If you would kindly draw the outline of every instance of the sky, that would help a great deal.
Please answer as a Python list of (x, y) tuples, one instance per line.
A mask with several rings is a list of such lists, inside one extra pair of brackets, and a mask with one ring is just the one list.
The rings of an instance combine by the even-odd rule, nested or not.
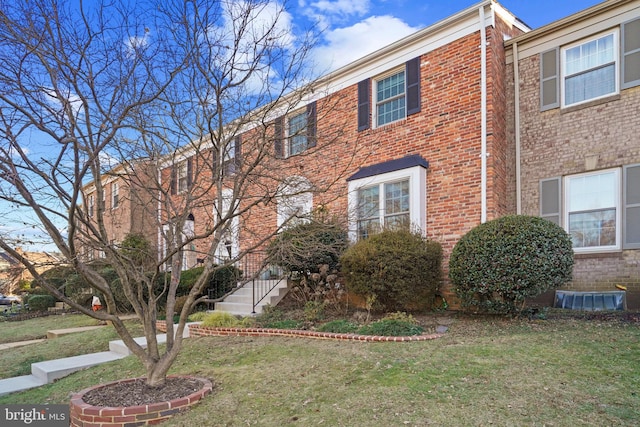
[[(316, 55), (322, 63), (332, 62), (334, 68), (348, 63), (421, 29), (480, 3), (479, 0), (319, 0), (298, 0), (297, 6), (290, 2), (294, 23), (318, 22), (325, 30)], [(500, 4), (531, 28), (535, 29), (602, 2), (601, 0), (501, 0)]]
[[(479, 4), (480, 0), (303, 0), (288, 0), (289, 24), (293, 27), (305, 28), (314, 23), (325, 29), (315, 54), (317, 61), (333, 69), (348, 63), (472, 6)], [(601, 2), (600, 0), (501, 0), (503, 6), (531, 28), (535, 29), (590, 7)], [(19, 211), (7, 216), (6, 206), (0, 206), (4, 217), (0, 222), (0, 232), (14, 232), (28, 240), (38, 233), (34, 227), (20, 225)], [(56, 250), (50, 245), (46, 245), (40, 242), (27, 250)]]

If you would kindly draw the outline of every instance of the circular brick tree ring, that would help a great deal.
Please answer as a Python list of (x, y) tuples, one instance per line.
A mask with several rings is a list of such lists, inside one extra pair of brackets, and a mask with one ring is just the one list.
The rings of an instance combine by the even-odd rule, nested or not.
[(119, 426), (130, 424), (138, 426), (143, 425), (155, 425), (169, 418), (177, 413), (188, 409), (212, 391), (213, 387), (211, 381), (203, 378), (185, 376), (185, 378), (195, 379), (201, 382), (202, 388), (194, 393), (173, 400), (134, 406), (118, 407), (94, 406), (87, 403), (82, 399), (85, 394), (92, 390), (111, 385), (136, 381), (138, 378), (127, 379), (99, 385), (87, 388), (73, 395), (70, 402), (70, 427), (79, 427), (99, 425), (103, 427)]

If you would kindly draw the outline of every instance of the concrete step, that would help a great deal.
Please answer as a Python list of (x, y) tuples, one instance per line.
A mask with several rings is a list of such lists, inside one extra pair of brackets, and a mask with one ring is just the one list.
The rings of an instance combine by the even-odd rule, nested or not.
[[(118, 354), (126, 356), (133, 354), (126, 346), (122, 340), (115, 340), (109, 342), (109, 350)], [(138, 337), (133, 340), (145, 349), (147, 345), (146, 337)], [(158, 344), (162, 344), (166, 343), (167, 334), (159, 334), (155, 337), (157, 337)], [(188, 322), (183, 332), (183, 338), (189, 338), (189, 326), (194, 323), (199, 323), (197, 322)]]
[(22, 376), (5, 379), (0, 380), (0, 397), (8, 394), (25, 390), (41, 386), (45, 384), (38, 378), (32, 375), (25, 375), (27, 376)]
[[(95, 353), (64, 358), (49, 361), (34, 363), (31, 366), (31, 375), (22, 376), (0, 380), (0, 396), (40, 386), (64, 377), (74, 372), (94, 366), (103, 363), (121, 359), (130, 355), (131, 353), (126, 347), (121, 339), (109, 342), (109, 351)], [(142, 346), (146, 347), (146, 337), (138, 337), (134, 340)], [(166, 334), (158, 334), (158, 343), (166, 343)], [(193, 323), (188, 323), (183, 334), (185, 338), (189, 336), (189, 326)]]
[(52, 339), (71, 334), (80, 332), (84, 332), (93, 330), (105, 327), (107, 325), (99, 325), (95, 326), (91, 326), (81, 327), (62, 329), (51, 330), (47, 331), (47, 339)]
[(94, 366), (99, 364), (116, 360), (123, 358), (125, 355), (108, 351), (59, 359), (48, 361), (35, 363), (31, 365), (32, 375), (43, 384), (52, 382), (57, 379), (62, 378), (74, 372)]
[[(215, 303), (214, 307), (214, 311), (221, 311), (230, 313), (236, 315), (244, 315), (244, 316), (261, 313), (264, 306), (269, 305), (275, 306), (288, 291), (286, 280), (256, 280), (245, 284), (237, 289), (233, 294), (228, 296), (224, 301)], [(257, 304), (255, 308), (255, 313), (253, 313), (253, 286), (264, 289), (268, 289), (273, 286), (275, 286), (267, 295), (264, 299)]]

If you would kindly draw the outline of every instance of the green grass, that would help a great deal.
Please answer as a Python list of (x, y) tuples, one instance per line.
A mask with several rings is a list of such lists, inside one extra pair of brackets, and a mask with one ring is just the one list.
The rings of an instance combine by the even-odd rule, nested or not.
[(0, 334), (0, 344), (14, 342), (45, 338), (48, 330), (59, 329), (98, 325), (99, 321), (84, 315), (76, 314), (67, 314), (65, 315), (56, 315), (37, 318), (16, 322), (7, 322), (9, 321), (0, 322), (0, 330), (3, 330)]
[[(220, 426), (258, 425), (263, 426), (314, 425), (341, 426), (383, 425), (388, 426), (484, 426), (488, 425), (515, 426), (633, 426), (640, 417), (640, 329), (637, 324), (568, 319), (540, 321), (458, 318), (444, 337), (433, 341), (405, 343), (367, 343), (295, 338), (213, 337), (188, 339), (171, 372), (209, 377), (215, 384), (215, 392), (193, 409), (163, 424), (167, 426), (215, 425)], [(67, 403), (70, 393), (95, 384), (144, 374), (144, 369), (133, 356), (80, 372), (43, 387), (0, 398), (0, 403)]]
[[(30, 374), (32, 363), (91, 353), (97, 352), (108, 351), (108, 342), (119, 338), (112, 326), (107, 325), (99, 329), (66, 335), (39, 343), (20, 347), (5, 349), (0, 352), (0, 379)], [(97, 325), (98, 321), (84, 315), (76, 314), (77, 315), (52, 316), (27, 320), (19, 322), (5, 322), (1, 324), (2, 334), (6, 333), (13, 338), (11, 342), (22, 341), (46, 337), (47, 330)], [(143, 334), (142, 330), (136, 320), (126, 320), (135, 336), (139, 336)]]

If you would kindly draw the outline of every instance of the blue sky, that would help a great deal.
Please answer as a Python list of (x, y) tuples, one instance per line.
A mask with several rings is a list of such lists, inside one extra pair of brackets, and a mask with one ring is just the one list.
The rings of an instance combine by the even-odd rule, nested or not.
[[(346, 64), (412, 33), (457, 13), (467, 8), (477, 5), (480, 0), (302, 0), (288, 0), (287, 6), (289, 10), (288, 23), (294, 33), (296, 27), (308, 27), (310, 23), (319, 23), (325, 30), (315, 58), (325, 67), (332, 68)], [(502, 0), (501, 4), (533, 29), (537, 28), (602, 2), (598, 0)], [(25, 213), (14, 210), (4, 203), (0, 203), (0, 234), (7, 232), (14, 235), (21, 235), (28, 241), (38, 234), (37, 228), (24, 223)], [(35, 245), (25, 244), (32, 250), (55, 250), (41, 241)]]
[[(480, 1), (468, 0), (298, 0), (297, 4), (290, 3), (293, 24), (303, 24), (309, 22), (319, 22), (325, 30), (317, 57), (323, 63), (333, 62), (335, 66), (344, 65), (359, 57), (376, 50), (418, 30), (433, 24), (467, 8), (477, 5)], [(601, 0), (504, 0), (499, 3), (531, 28), (535, 29), (590, 7), (601, 2)]]

